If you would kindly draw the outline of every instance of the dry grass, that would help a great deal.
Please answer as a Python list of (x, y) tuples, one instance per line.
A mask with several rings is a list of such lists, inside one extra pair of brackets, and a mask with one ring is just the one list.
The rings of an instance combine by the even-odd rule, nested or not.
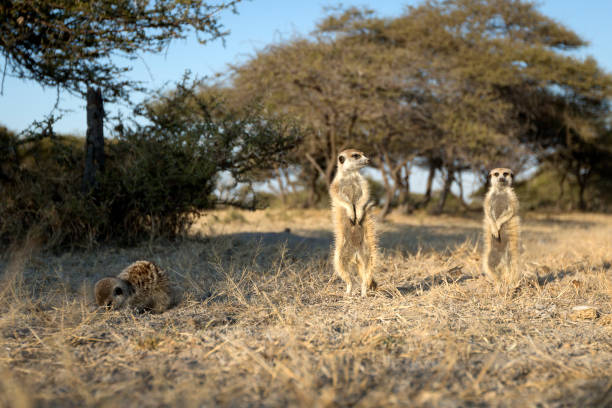
[[(524, 271), (529, 277), (518, 289), (498, 291), (480, 273), (479, 220), (396, 216), (381, 228), (382, 265), (376, 276), (381, 288), (367, 299), (343, 296), (343, 284), (332, 275), (328, 259), (331, 240), (329, 215), (325, 212), (272, 211), (252, 213), (227, 211), (208, 214), (194, 228), (192, 238), (179, 243), (158, 242), (131, 249), (108, 247), (85, 253), (40, 254), (27, 247), (12, 251), (0, 262), (3, 271), (0, 295), (0, 406), (322, 406), (610, 406), (612, 402), (612, 306), (611, 299), (612, 217), (594, 215), (528, 216), (524, 224)], [(91, 301), (91, 287), (97, 278), (116, 273), (129, 263), (142, 257), (159, 263), (183, 288), (186, 296), (179, 306), (159, 316), (96, 310)], [(599, 311), (594, 319), (575, 318), (573, 306), (590, 305)]]

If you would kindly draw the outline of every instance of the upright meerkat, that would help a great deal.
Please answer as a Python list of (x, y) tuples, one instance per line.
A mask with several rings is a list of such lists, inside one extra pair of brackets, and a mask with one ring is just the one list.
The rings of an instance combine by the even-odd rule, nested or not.
[(366, 296), (368, 288), (375, 290), (377, 285), (373, 278), (373, 271), (377, 262), (377, 240), (375, 230), (375, 221), (369, 209), (369, 188), (366, 180), (358, 171), (368, 164), (369, 160), (362, 152), (352, 149), (343, 150), (338, 156), (337, 172), (330, 188), (330, 193), (334, 226), (335, 241), (334, 256), (334, 269), (347, 285), (345, 293), (350, 294), (352, 289), (352, 283), (350, 271), (356, 269), (361, 279), (361, 295)]
[(505, 168), (495, 168), (489, 172), (490, 187), (485, 197), (484, 204), (484, 219), (483, 223), (484, 237), (483, 269), (486, 274), (498, 281), (502, 277), (497, 268), (504, 257), (509, 270), (510, 275), (506, 277), (506, 281), (513, 282), (518, 278), (518, 265), (520, 232), (519, 203), (512, 186), (514, 176), (512, 170)]
[(126, 307), (141, 311), (149, 310), (155, 313), (160, 313), (168, 309), (173, 301), (174, 293), (171, 283), (166, 273), (153, 263), (148, 261), (136, 261), (127, 267), (116, 277), (110, 277), (104, 278), (97, 282), (94, 289), (97, 305), (120, 309)]

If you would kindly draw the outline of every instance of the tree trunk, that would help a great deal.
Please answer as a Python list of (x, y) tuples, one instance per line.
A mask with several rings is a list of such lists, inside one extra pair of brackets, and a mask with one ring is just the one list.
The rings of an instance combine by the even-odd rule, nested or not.
[[(401, 169), (400, 167), (397, 177), (400, 192), (398, 200), (400, 209), (403, 213), (408, 214), (412, 213), (414, 209), (414, 205), (411, 201), (410, 192), (410, 176), (411, 172), (409, 163), (406, 163)], [(402, 174), (402, 170), (403, 172), (403, 177)]]
[(453, 181), (453, 172), (450, 170), (448, 170), (441, 193), (439, 201), (438, 201), (436, 209), (433, 212), (433, 214), (441, 214), (443, 210), (451, 186)]
[[(325, 170), (325, 180), (328, 188), (330, 187), (332, 183), (335, 176), (336, 170), (336, 166), (335, 161), (334, 159), (327, 161), (327, 166)], [(335, 157), (335, 154), (334, 156), (331, 157)]]
[(464, 191), (463, 184), (462, 171), (459, 171), (455, 181), (457, 182), (459, 189), (459, 197), (460, 203), (465, 210), (468, 211), (470, 210), (470, 206), (467, 203), (464, 198)]
[(282, 174), (282, 170), (277, 166), (276, 169), (277, 181), (279, 188), (279, 196), (280, 194), (282, 204), (285, 205), (287, 204), (287, 194), (286, 187), (283, 180)]
[(386, 172), (384, 168), (384, 163), (380, 163), (381, 178), (382, 178), (385, 190), (385, 201), (384, 205), (380, 214), (380, 219), (383, 220), (390, 213), (392, 208), (391, 205), (393, 199), (395, 195), (395, 190), (396, 192), (395, 186), (390, 183), (387, 176)]
[(567, 172), (564, 171), (561, 175), (560, 186), (560, 191), (557, 200), (556, 207), (558, 210), (562, 209), (563, 205), (563, 199), (565, 191), (564, 185), (567, 177)]
[(426, 207), (429, 203), (431, 201), (433, 184), (434, 179), (437, 168), (436, 164), (430, 160), (428, 177), (426, 187), (426, 191), (423, 199), (419, 204), (418, 202), (417, 208)]
[(380, 219), (382, 220), (392, 211), (392, 203), (400, 187), (401, 167), (394, 166), (394, 162), (386, 151), (378, 145), (377, 149), (379, 153), (377, 158), (373, 158), (375, 165), (380, 171), (382, 180), (383, 180), (385, 191), (385, 202), (380, 215)]
[(587, 207), (586, 204), (586, 202), (584, 198), (584, 194), (586, 185), (583, 183), (579, 183), (579, 207), (580, 211), (585, 211)]
[(585, 197), (585, 192), (587, 185), (588, 180), (591, 170), (589, 169), (583, 172), (579, 164), (576, 170), (576, 176), (579, 187), (579, 194), (578, 198), (579, 200), (578, 205), (580, 211), (585, 211), (587, 208)]
[(317, 183), (319, 174), (315, 171), (310, 174), (308, 183), (308, 187), (309, 193), (307, 201), (303, 207), (306, 208), (314, 208), (320, 200), (320, 196), (319, 192), (317, 188)]
[(90, 192), (97, 185), (97, 173), (104, 173), (105, 160), (103, 126), (104, 112), (102, 95), (99, 89), (88, 88), (87, 95), (87, 125), (85, 155), (85, 165), (82, 186), (82, 191), (86, 193)]

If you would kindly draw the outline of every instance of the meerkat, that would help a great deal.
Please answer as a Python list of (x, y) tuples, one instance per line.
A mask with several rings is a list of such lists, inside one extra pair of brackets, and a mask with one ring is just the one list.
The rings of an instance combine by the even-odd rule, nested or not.
[(518, 277), (518, 265), (520, 232), (519, 203), (512, 187), (514, 174), (509, 168), (495, 168), (489, 172), (490, 187), (485, 197), (484, 204), (484, 218), (483, 222), (484, 238), (483, 271), (498, 282), (502, 277), (497, 269), (501, 261), (505, 258), (507, 268), (509, 268), (510, 275), (505, 277), (507, 281), (514, 282)]
[(174, 299), (174, 291), (167, 274), (154, 263), (147, 261), (136, 261), (128, 266), (116, 277), (110, 277), (104, 278), (97, 282), (94, 289), (97, 305), (115, 309), (130, 308), (140, 312), (149, 311), (156, 313), (161, 313), (169, 308)]
[(335, 271), (346, 284), (346, 294), (351, 295), (352, 285), (350, 271), (356, 269), (361, 279), (361, 296), (366, 296), (368, 288), (374, 290), (378, 286), (373, 279), (373, 271), (377, 262), (377, 242), (374, 219), (370, 211), (371, 206), (369, 202), (369, 188), (366, 179), (360, 174), (359, 170), (368, 164), (369, 160), (362, 152), (352, 149), (343, 150), (338, 156), (337, 171), (329, 190), (331, 201), (334, 228), (335, 242), (333, 263)]

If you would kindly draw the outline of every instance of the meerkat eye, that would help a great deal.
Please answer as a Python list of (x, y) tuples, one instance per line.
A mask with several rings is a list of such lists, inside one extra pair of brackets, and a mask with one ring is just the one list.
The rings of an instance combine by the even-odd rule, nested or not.
[(506, 177), (510, 174), (508, 172), (504, 172), (503, 175), (505, 177)]
[(355, 159), (359, 159), (360, 158), (360, 154), (355, 153), (356, 154), (354, 154), (351, 156)]
[(113, 292), (113, 296), (119, 296), (123, 294), (123, 292), (122, 288), (118, 287), (116, 287)]
[(339, 159), (339, 161), (341, 164), (344, 163), (345, 159), (345, 157), (341, 155), (340, 154), (338, 161)]
[(497, 173), (496, 171), (494, 174), (495, 177), (498, 177), (499, 175), (498, 171)]

